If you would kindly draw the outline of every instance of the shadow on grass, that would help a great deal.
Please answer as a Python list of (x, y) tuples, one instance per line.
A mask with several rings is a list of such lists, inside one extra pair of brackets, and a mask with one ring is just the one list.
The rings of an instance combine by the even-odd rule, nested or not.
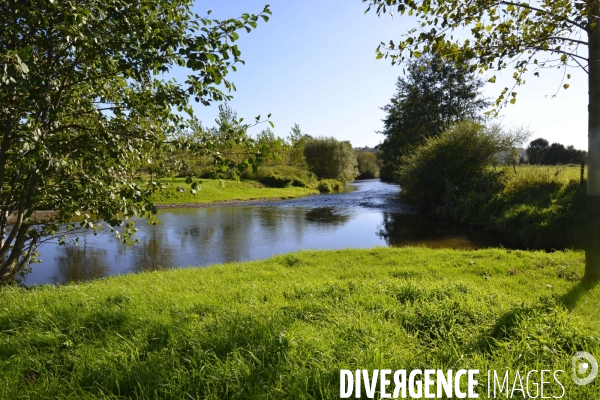
[(560, 297), (560, 301), (564, 307), (569, 310), (573, 310), (576, 306), (581, 297), (592, 290), (600, 284), (599, 281), (592, 282), (583, 280), (576, 285), (571, 288), (567, 293)]
[(547, 356), (553, 353), (573, 354), (589, 345), (589, 337), (586, 333), (573, 328), (570, 312), (580, 298), (595, 285), (583, 283), (579, 283), (563, 296), (542, 297), (536, 304), (522, 304), (511, 309), (500, 315), (494, 322), (491, 328), (481, 335), (474, 345), (474, 350), (483, 354), (491, 355), (510, 347), (513, 353), (539, 352), (540, 357)]

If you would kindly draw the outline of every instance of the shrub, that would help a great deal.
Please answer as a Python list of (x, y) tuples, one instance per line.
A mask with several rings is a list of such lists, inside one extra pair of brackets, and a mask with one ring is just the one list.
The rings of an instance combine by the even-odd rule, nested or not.
[(364, 152), (360, 151), (362, 152), (357, 152), (357, 165), (359, 174), (357, 179), (372, 179), (379, 178), (380, 169), (376, 155), (370, 152)]
[(320, 192), (325, 193), (341, 190), (343, 187), (343, 183), (339, 181), (332, 179), (324, 179), (320, 181), (319, 182), (317, 188)]
[(242, 175), (242, 178), (256, 180), (269, 187), (283, 188), (292, 186), (296, 187), (315, 188), (318, 184), (315, 176), (308, 171), (299, 168), (288, 166), (277, 166), (275, 167), (259, 167), (257, 172), (255, 173), (250, 170), (246, 170)]
[(304, 153), (308, 167), (314, 173), (321, 179), (333, 179), (345, 182), (353, 180), (358, 175), (356, 155), (349, 141), (338, 141), (333, 138), (320, 137), (311, 140), (306, 143)]
[(402, 189), (401, 196), (407, 201), (424, 207), (433, 210), (441, 206), (446, 198), (453, 197), (453, 193), (465, 196), (479, 185), (484, 184), (493, 187), (497, 186), (493, 175), (487, 170), (497, 152), (513, 148), (517, 142), (521, 140), (520, 133), (514, 134), (503, 131), (497, 126), (488, 127), (471, 121), (463, 121), (454, 125), (438, 136), (428, 138), (424, 144), (402, 158), (402, 164), (398, 172), (398, 179)]

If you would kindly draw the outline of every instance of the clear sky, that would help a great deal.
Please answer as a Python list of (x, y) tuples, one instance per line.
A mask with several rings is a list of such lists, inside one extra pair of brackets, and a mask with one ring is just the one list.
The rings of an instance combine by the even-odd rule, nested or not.
[[(350, 140), (355, 147), (376, 146), (385, 136), (375, 133), (383, 128), (382, 118), (386, 115), (380, 108), (388, 103), (395, 91), (396, 80), (402, 73), (402, 66), (392, 66), (388, 59), (375, 60), (375, 49), (381, 41), (398, 40), (404, 32), (415, 25), (414, 18), (406, 16), (392, 19), (388, 16), (379, 18), (372, 12), (365, 14), (366, 5), (359, 0), (273, 0), (269, 3), (273, 14), (268, 23), (260, 22), (257, 29), (248, 34), (244, 30), (238, 43), (245, 63), (227, 77), (238, 87), (230, 106), (247, 121), (258, 115), (272, 114), (276, 136), (287, 136), (293, 123), (298, 123), (304, 132), (313, 136), (333, 136), (341, 140)], [(516, 89), (518, 93), (517, 104), (506, 106), (502, 116), (504, 125), (528, 127), (533, 133), (531, 139), (543, 137), (550, 141), (587, 149), (587, 76), (583, 71), (572, 69), (569, 90), (559, 90), (557, 97), (551, 98), (561, 85), (562, 71), (543, 71), (540, 78), (529, 76), (525, 85)], [(197, 0), (195, 11), (203, 16), (207, 10), (213, 10), (212, 17), (221, 19), (240, 16), (243, 12), (259, 13), (267, 2), (258, 0)], [(512, 70), (505, 70), (494, 84), (487, 84), (483, 93), (494, 100), (504, 87), (512, 84)], [(197, 105), (195, 111), (205, 126), (213, 126), (218, 110), (216, 105), (209, 107)]]

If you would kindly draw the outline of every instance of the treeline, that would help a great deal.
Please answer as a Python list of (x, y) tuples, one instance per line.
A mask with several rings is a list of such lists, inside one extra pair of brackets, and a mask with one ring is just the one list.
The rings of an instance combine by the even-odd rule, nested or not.
[(539, 138), (530, 142), (526, 150), (528, 162), (529, 164), (538, 165), (555, 165), (578, 164), (587, 159), (587, 152), (583, 150), (577, 150), (572, 145), (567, 147), (558, 143), (553, 143), (550, 145), (547, 139)]
[[(206, 153), (184, 149), (167, 155), (157, 155), (155, 159), (160, 160), (147, 169), (147, 173), (159, 175), (164, 171), (172, 171), (174, 164), (178, 166), (179, 176), (195, 176), (203, 178), (214, 178), (253, 179), (272, 187), (294, 186), (316, 188), (324, 192), (339, 189), (343, 183), (359, 178), (375, 178), (379, 176), (379, 167), (377, 159), (373, 153), (354, 150), (349, 141), (340, 141), (331, 137), (314, 137), (304, 133), (298, 124), (294, 125), (286, 137), (278, 137), (270, 127), (263, 130), (253, 139), (246, 133), (247, 125), (242, 125), (235, 111), (226, 104), (220, 106), (215, 126), (206, 129), (199, 122), (192, 132), (186, 132), (189, 137), (210, 138), (211, 151)], [(238, 165), (237, 169), (227, 168), (216, 168), (215, 158), (221, 164)]]
[[(507, 129), (486, 119), (482, 109), (488, 104), (478, 91), (484, 84), (475, 74), (438, 58), (424, 57), (407, 64), (407, 75), (398, 80), (397, 91), (389, 104), (383, 108), (387, 112), (382, 133), (387, 137), (381, 145), (383, 163), (381, 178), (400, 183), (402, 201), (419, 206), (430, 214), (498, 231), (515, 244), (530, 247), (551, 249), (582, 245), (584, 232), (585, 186), (577, 180), (568, 181), (560, 178), (561, 170), (551, 172), (531, 167), (519, 167), (519, 149), (530, 134), (521, 129)], [(537, 139), (530, 143), (527, 152), (530, 164), (558, 164), (579, 163), (586, 153), (557, 143), (550, 145), (545, 139)], [(497, 169), (501, 154), (506, 168)]]

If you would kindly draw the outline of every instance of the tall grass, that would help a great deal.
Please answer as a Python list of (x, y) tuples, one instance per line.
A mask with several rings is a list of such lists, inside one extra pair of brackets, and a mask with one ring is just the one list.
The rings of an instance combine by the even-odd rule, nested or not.
[[(561, 369), (567, 398), (593, 399), (600, 393), (599, 382), (577, 387), (570, 378), (572, 353), (582, 350), (600, 356), (600, 287), (589, 288), (577, 283), (583, 272), (583, 254), (579, 252), (546, 253), (503, 250), (458, 251), (415, 248), (377, 250), (305, 251), (256, 262), (136, 274), (59, 287), (4, 288), (0, 293), (0, 399), (51, 398), (70, 399), (100, 398), (123, 399), (326, 399), (339, 398), (339, 369), (480, 369), (480, 397), (486, 398), (486, 371)], [(556, 385), (546, 390), (545, 396), (561, 395)]]
[(579, 182), (580, 167), (576, 166), (520, 166), (514, 171), (512, 167), (506, 167), (496, 171), (489, 171), (483, 176), (474, 179), (474, 190), (447, 193), (439, 213), (444, 216), (499, 232), (510, 242), (527, 248), (544, 249), (548, 250), (570, 248), (582, 249), (585, 244), (586, 185)]

